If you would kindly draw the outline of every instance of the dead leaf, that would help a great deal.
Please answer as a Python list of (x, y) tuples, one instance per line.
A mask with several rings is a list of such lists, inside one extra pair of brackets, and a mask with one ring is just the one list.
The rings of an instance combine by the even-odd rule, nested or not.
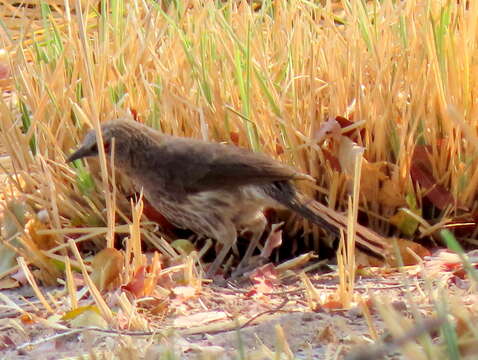
[(27, 233), (39, 249), (44, 250), (48, 250), (58, 245), (57, 244), (54, 236), (50, 235), (39, 235), (38, 232), (42, 230), (48, 229), (48, 225), (43, 222), (36, 216), (28, 221), (25, 227)]
[[(397, 244), (404, 266), (418, 265), (419, 261), (416, 257), (412, 255), (408, 249), (412, 250), (412, 251), (422, 259), (426, 256), (430, 256), (431, 255), (430, 251), (421, 245), (415, 242), (405, 239), (400, 238), (396, 238)], [(392, 266), (399, 266), (398, 260), (394, 258), (388, 258), (387, 263)]]
[(397, 227), (404, 235), (409, 236), (413, 235), (417, 229), (419, 225), (419, 221), (415, 218), (409, 215), (407, 212), (399, 210), (398, 212), (389, 218), (389, 222)]
[(383, 181), (389, 178), (384, 172), (383, 169), (387, 164), (383, 162), (377, 162), (373, 163), (366, 161), (368, 160), (363, 159), (362, 164), (362, 169), (360, 187), (360, 192), (369, 200), (376, 200), (378, 197), (381, 191), (379, 191), (382, 181)]
[(269, 263), (256, 269), (249, 275), (249, 278), (253, 284), (253, 289), (255, 290), (255, 294), (261, 294), (265, 293), (272, 292), (273, 288), (280, 283), (277, 272), (274, 265)]
[(268, 259), (270, 256), (273, 250), (278, 247), (282, 244), (282, 230), (278, 230), (283, 224), (284, 223), (280, 223), (278, 224), (272, 224), (272, 228), (270, 233), (267, 239), (266, 240), (263, 250), (261, 252), (260, 256), (263, 258)]
[(322, 150), (325, 158), (330, 164), (331, 168), (336, 171), (341, 172), (342, 170), (340, 163), (337, 157), (330, 152), (329, 150), (325, 149)]
[(455, 204), (455, 200), (450, 192), (442, 185), (437, 183), (437, 182), (433, 175), (432, 166), (429, 157), (429, 147), (421, 145), (417, 145), (414, 151), (410, 168), (410, 175), (413, 181), (419, 184), (422, 189), (426, 190), (425, 196), (438, 208), (442, 210), (451, 205)]
[(328, 310), (339, 310), (344, 308), (344, 306), (342, 302), (334, 299), (332, 298), (333, 299), (329, 299), (318, 307)]
[(20, 283), (16, 280), (14, 278), (8, 277), (6, 278), (0, 279), (0, 290), (4, 290), (16, 288), (20, 286)]
[(108, 329), (108, 324), (102, 316), (96, 311), (88, 309), (79, 314), (74, 318), (70, 321), (70, 325), (75, 328), (82, 327), (96, 327), (102, 329)]
[(189, 328), (193, 326), (197, 326), (220, 320), (224, 320), (228, 318), (228, 316), (225, 312), (221, 311), (211, 311), (209, 312), (203, 312), (190, 315), (182, 316), (175, 318), (173, 323), (175, 327), (185, 327)]
[(142, 297), (144, 294), (145, 283), (146, 271), (146, 267), (143, 265), (138, 268), (135, 273), (133, 277), (129, 283), (123, 286), (122, 285), (122, 290), (126, 290), (132, 294), (137, 298)]
[(402, 184), (400, 184), (398, 180), (389, 178), (387, 177), (382, 183), (380, 190), (378, 193), (378, 201), (382, 204), (387, 206), (391, 208), (396, 208), (401, 207), (406, 205), (406, 201), (403, 194), (402, 189)]
[(124, 265), (124, 257), (122, 252), (113, 248), (105, 248), (96, 254), (91, 264), (93, 270), (91, 274), (92, 279), (97, 288), (101, 291), (110, 290), (119, 286), (121, 281), (120, 275)]
[(70, 320), (74, 319), (80, 315), (81, 314), (87, 311), (93, 311), (99, 313), (97, 314), (101, 314), (101, 313), (98, 307), (94, 305), (89, 305), (87, 306), (82, 306), (67, 312), (61, 317), (61, 320)]

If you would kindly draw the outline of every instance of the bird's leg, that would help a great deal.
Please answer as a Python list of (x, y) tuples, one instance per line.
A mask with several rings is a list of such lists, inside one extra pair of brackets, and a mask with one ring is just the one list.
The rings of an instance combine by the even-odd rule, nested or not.
[(210, 266), (207, 272), (207, 277), (213, 277), (219, 269), (236, 240), (237, 236), (236, 228), (232, 222), (229, 224), (224, 225), (222, 231), (218, 232), (216, 239), (221, 242), (223, 246), (213, 263)]
[(267, 225), (267, 221), (262, 211), (258, 212), (256, 217), (252, 223), (247, 224), (248, 228), (252, 233), (252, 237), (244, 256), (240, 262), (236, 270), (233, 275), (234, 276), (240, 275), (245, 267), (247, 266), (250, 259), (254, 251), (258, 245), (261, 238)]

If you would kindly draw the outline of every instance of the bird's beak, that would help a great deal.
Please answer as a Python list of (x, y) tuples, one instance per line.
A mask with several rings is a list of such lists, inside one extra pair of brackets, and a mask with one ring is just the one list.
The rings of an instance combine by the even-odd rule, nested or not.
[(91, 149), (83, 147), (80, 147), (80, 148), (70, 155), (66, 161), (68, 163), (73, 161), (79, 159), (90, 156), (94, 155), (91, 150)]

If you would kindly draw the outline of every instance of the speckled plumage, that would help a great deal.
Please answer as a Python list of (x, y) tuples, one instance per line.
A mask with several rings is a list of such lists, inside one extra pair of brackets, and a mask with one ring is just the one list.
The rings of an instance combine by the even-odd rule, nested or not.
[[(255, 153), (233, 146), (165, 135), (135, 121), (120, 119), (107, 122), (102, 125), (102, 135), (107, 153), (114, 137), (115, 148), (115, 167), (131, 178), (138, 187), (143, 189), (145, 197), (163, 216), (178, 227), (185, 228), (214, 239), (225, 245), (210, 268), (211, 275), (217, 271), (236, 239), (237, 231), (244, 229), (251, 230), (254, 236), (244, 258), (249, 258), (257, 244), (267, 223), (262, 211), (267, 207), (285, 206), (315, 223), (336, 233), (338, 229), (331, 225), (309, 207), (294, 187), (292, 180), (310, 179), (310, 177), (261, 154)], [(86, 135), (82, 145), (68, 160), (98, 155), (95, 132), (91, 131)]]

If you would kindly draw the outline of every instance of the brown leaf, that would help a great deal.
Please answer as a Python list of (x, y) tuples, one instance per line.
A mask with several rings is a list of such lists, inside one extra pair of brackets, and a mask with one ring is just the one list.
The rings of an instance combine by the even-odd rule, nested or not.
[(406, 201), (404, 195), (402, 191), (402, 187), (398, 180), (388, 178), (383, 181), (379, 192), (378, 193), (378, 201), (382, 204), (387, 206), (391, 208), (396, 208), (401, 207), (406, 205)]
[(145, 287), (146, 268), (144, 265), (137, 269), (133, 277), (130, 282), (126, 285), (122, 286), (122, 289), (128, 291), (136, 297), (138, 298), (143, 296)]
[(320, 305), (320, 308), (328, 310), (336, 310), (343, 309), (344, 307), (343, 303), (340, 301), (332, 299), (329, 299), (324, 303)]
[(95, 255), (91, 265), (93, 269), (91, 276), (92, 280), (100, 291), (110, 290), (119, 286), (121, 273), (124, 265), (124, 257), (121, 251), (111, 248), (105, 248)]
[(362, 161), (362, 169), (360, 185), (360, 191), (367, 199), (372, 201), (377, 199), (381, 191), (379, 191), (381, 182), (389, 178), (383, 171), (383, 167), (385, 166), (385, 162), (379, 162), (371, 163), (364, 159)]
[(10, 277), (5, 278), (1, 279), (0, 280), (0, 290), (5, 290), (9, 289), (18, 288), (20, 285), (20, 283), (16, 280)]
[[(404, 266), (417, 265), (419, 262), (417, 258), (410, 253), (407, 249), (411, 250), (422, 259), (426, 256), (430, 256), (431, 255), (430, 251), (421, 245), (415, 242), (405, 239), (400, 238), (396, 238), (397, 243), (401, 258)], [(398, 261), (394, 258), (388, 258), (388, 264), (392, 266), (399, 266)]]
[(231, 141), (234, 145), (239, 146), (239, 144), (240, 136), (238, 132), (235, 132), (231, 131), (230, 133), (230, 137)]
[(455, 203), (455, 201), (451, 193), (442, 185), (438, 184), (432, 173), (432, 168), (427, 150), (428, 148), (424, 146), (416, 146), (414, 151), (410, 168), (410, 175), (413, 181), (418, 183), (420, 187), (426, 190), (425, 196), (438, 208), (442, 210)]
[(105, 320), (100, 314), (99, 312), (90, 309), (86, 309), (86, 310), (78, 314), (77, 316), (70, 320), (70, 325), (75, 328), (84, 327), (94, 327), (102, 329), (108, 329), (108, 324)]
[(322, 150), (325, 158), (330, 164), (331, 168), (336, 171), (341, 172), (342, 170), (340, 163), (337, 157), (330, 152), (329, 150), (325, 149)]
[(265, 265), (258, 268), (252, 272), (249, 276), (249, 278), (254, 285), (254, 290), (255, 288), (257, 294), (261, 294), (271, 292), (274, 287), (280, 283), (278, 277), (277, 272), (274, 265), (270, 263)]
[(54, 236), (50, 235), (38, 235), (38, 231), (44, 230), (48, 228), (48, 226), (36, 217), (29, 220), (25, 227), (27, 232), (30, 236), (32, 240), (37, 246), (40, 250), (47, 250), (51, 249), (57, 245)]

